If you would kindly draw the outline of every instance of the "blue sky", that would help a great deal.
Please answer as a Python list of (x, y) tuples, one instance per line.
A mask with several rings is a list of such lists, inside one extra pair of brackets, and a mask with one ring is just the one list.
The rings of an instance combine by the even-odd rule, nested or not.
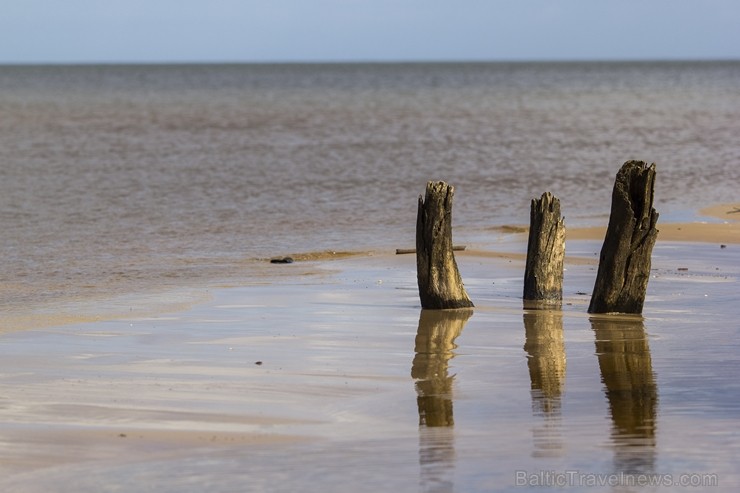
[(267, 0), (0, 0), (0, 63), (131, 62), (175, 62), (479, 60), (740, 59), (740, 0)]

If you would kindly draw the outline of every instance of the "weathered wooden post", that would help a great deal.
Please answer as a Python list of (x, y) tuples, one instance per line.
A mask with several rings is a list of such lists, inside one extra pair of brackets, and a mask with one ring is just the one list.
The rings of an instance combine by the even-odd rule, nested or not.
[(441, 181), (427, 183), (425, 197), (419, 196), (416, 233), (417, 278), (422, 309), (445, 309), (474, 307), (464, 288), (453, 253), (451, 226), (452, 202), (455, 187)]
[(651, 255), (658, 233), (656, 226), (658, 214), (653, 207), (655, 171), (655, 164), (648, 165), (641, 161), (627, 161), (617, 173), (613, 191), (610, 218), (604, 242), (601, 250), (599, 267), (588, 313), (609, 313), (614, 312), (638, 314), (642, 312), (651, 266)]
[(524, 279), (523, 299), (549, 303), (560, 303), (562, 299), (563, 267), (565, 251), (565, 226), (560, 210), (560, 201), (547, 191), (538, 199), (533, 199), (531, 203), (529, 237)]

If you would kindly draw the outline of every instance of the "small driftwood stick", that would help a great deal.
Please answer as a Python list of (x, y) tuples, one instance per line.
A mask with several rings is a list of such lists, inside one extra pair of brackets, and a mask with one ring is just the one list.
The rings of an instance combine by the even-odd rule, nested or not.
[(658, 214), (653, 207), (654, 185), (656, 173), (655, 164), (649, 165), (641, 161), (627, 161), (617, 174), (613, 191), (610, 218), (604, 242), (601, 250), (599, 267), (588, 313), (610, 313), (614, 312), (640, 314), (642, 311), (648, 283), (651, 264), (651, 255), (658, 233), (656, 226)]
[(442, 181), (436, 182), (427, 182), (425, 197), (419, 196), (416, 235), (417, 278), (422, 309), (447, 309), (472, 307), (473, 305), (466, 292), (456, 263), (452, 247), (451, 219), (454, 188)]
[[(404, 248), (400, 248), (395, 250), (397, 255), (406, 254), (413, 254), (417, 253), (415, 248), (402, 249)], [(466, 247), (465, 245), (456, 245), (452, 247), (453, 252), (454, 251), (463, 251), (467, 248)]]
[(542, 195), (540, 199), (533, 199), (531, 203), (529, 237), (524, 279), (523, 299), (553, 303), (560, 303), (562, 299), (563, 269), (565, 250), (565, 226), (560, 210), (560, 201), (548, 192)]

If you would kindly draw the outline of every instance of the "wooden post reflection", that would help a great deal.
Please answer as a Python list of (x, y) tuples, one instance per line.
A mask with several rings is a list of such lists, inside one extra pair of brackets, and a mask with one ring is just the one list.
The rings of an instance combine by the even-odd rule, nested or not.
[(544, 456), (559, 455), (563, 450), (561, 431), (561, 397), (564, 386), (566, 370), (566, 358), (564, 342), (562, 312), (541, 306), (533, 306), (528, 302), (524, 311), (525, 341), (524, 349), (526, 353), (530, 377), (533, 412), (544, 417), (543, 426), (533, 428), (535, 449), (534, 456)]
[(455, 340), (461, 333), (467, 321), (473, 314), (473, 309), (439, 310), (430, 310), (422, 309), (415, 341), (415, 356), (412, 364), (411, 375), (415, 380), (419, 421), (419, 454), (421, 482), (424, 491), (454, 491), (454, 485), (452, 480), (455, 463), (454, 428), (452, 389), (454, 376), (449, 376), (448, 371), (449, 360), (454, 356)]
[(617, 471), (631, 474), (649, 473), (654, 470), (656, 435), (657, 386), (653, 372), (649, 346), (642, 319), (638, 317), (614, 317), (607, 316), (590, 318), (596, 339), (596, 351), (613, 424), (612, 439), (615, 449), (615, 464)]
[(430, 310), (422, 309), (415, 341), (415, 355), (412, 365), (411, 376), (416, 380), (417, 400), (420, 424), (428, 427), (449, 426), (454, 425), (452, 398), (452, 383), (454, 376), (448, 376), (448, 363), (453, 354), (455, 346), (454, 342), (473, 313), (473, 309), (441, 310)]

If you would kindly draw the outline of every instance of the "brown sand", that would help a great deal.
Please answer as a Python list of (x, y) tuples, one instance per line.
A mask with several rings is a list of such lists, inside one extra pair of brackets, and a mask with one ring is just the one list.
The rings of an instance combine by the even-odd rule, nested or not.
[[(662, 224), (658, 222), (658, 242), (665, 241), (697, 242), (706, 243), (735, 244), (740, 243), (740, 223), (735, 222), (729, 223), (674, 223)], [(606, 227), (589, 227), (587, 228), (571, 228), (566, 231), (566, 240), (603, 240), (606, 231)]]
[[(709, 218), (723, 220), (720, 222), (662, 223), (658, 222), (659, 235), (658, 242), (688, 242), (718, 244), (740, 244), (740, 203), (715, 205), (701, 210), (700, 214)], [(526, 252), (517, 253), (467, 248), (463, 251), (459, 252), (455, 256), (464, 257), (475, 257), (516, 261), (526, 261)], [(576, 241), (583, 240), (603, 241), (606, 231), (606, 226), (584, 227), (566, 228), (566, 240)], [(492, 228), (492, 230), (510, 235), (519, 235), (521, 244), (526, 245), (528, 229), (525, 225), (505, 225)], [(591, 257), (579, 257), (571, 255), (566, 255), (566, 263), (573, 265), (585, 265), (598, 263), (598, 259)]]
[[(723, 220), (723, 222), (662, 223), (658, 221), (658, 241), (672, 241), (732, 244), (740, 243), (740, 204), (721, 204), (701, 210), (700, 215)], [(576, 240), (580, 239), (589, 240), (604, 238), (606, 227), (593, 227), (591, 228), (574, 228), (567, 231), (567, 238)]]
[(717, 218), (728, 221), (740, 222), (740, 203), (731, 203), (727, 204), (720, 204), (708, 207), (700, 210), (700, 214), (704, 216)]
[[(658, 225), (659, 232), (658, 241), (670, 241), (733, 244), (740, 243), (740, 203), (722, 204), (702, 209), (700, 214), (709, 218), (719, 219), (723, 222), (708, 221), (704, 222), (678, 223), (664, 223), (659, 220)], [(606, 226), (566, 228), (566, 240), (603, 240), (606, 230)], [(523, 233), (527, 229), (522, 227), (509, 227)]]

